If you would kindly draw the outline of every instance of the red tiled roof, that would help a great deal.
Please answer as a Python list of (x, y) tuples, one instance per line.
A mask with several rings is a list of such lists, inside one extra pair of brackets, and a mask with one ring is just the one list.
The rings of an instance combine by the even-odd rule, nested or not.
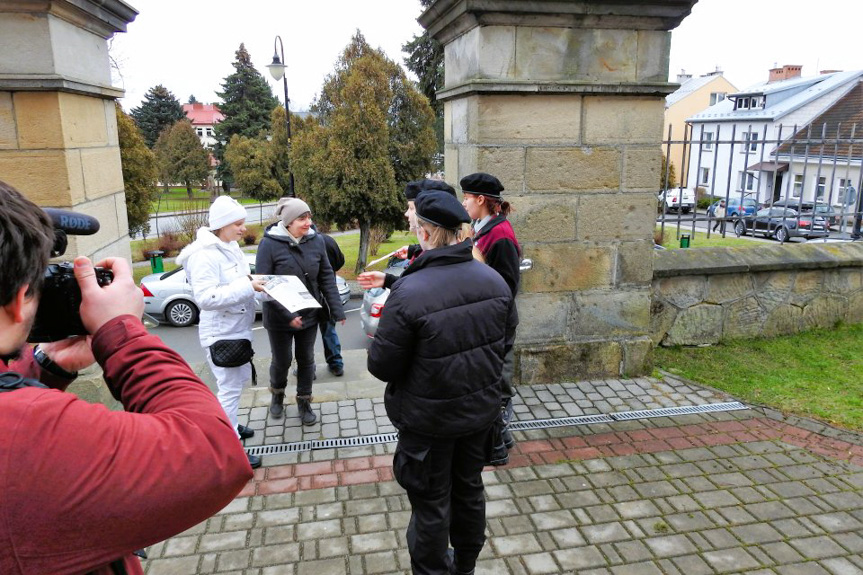
[(224, 119), (223, 115), (218, 108), (218, 107), (212, 104), (195, 103), (193, 104), (183, 104), (183, 109), (193, 125), (213, 125)]

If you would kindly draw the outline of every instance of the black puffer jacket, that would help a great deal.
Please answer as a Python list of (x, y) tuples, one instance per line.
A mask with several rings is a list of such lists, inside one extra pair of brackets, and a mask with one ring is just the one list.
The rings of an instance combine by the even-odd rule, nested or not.
[(426, 251), (411, 264), (396, 283), (385, 305), (380, 323), (369, 353), (368, 368), (371, 373), (388, 384), (385, 395), (386, 412), (396, 428), (430, 436), (456, 437), (479, 430), (491, 424), (500, 411), (501, 375), (506, 344), (516, 327), (512, 294), (506, 283), (496, 271), (473, 259), (470, 241)]
[[(303, 236), (298, 245), (290, 236), (276, 234), (274, 228), (278, 223), (268, 227), (258, 249), (256, 260), (256, 274), (294, 275), (301, 279), (314, 297), (320, 302), (328, 304), (333, 321), (340, 321), (346, 319), (335, 282), (335, 275), (329, 262), (323, 237), (316, 233)], [(287, 325), (299, 314), (303, 317), (303, 329), (316, 325), (323, 317), (319, 308), (301, 310), (296, 315), (277, 302), (269, 301), (263, 303), (263, 325), (267, 330), (288, 331), (295, 331)]]

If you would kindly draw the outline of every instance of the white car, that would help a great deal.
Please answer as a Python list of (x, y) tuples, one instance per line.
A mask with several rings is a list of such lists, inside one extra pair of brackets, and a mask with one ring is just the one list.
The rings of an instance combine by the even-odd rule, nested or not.
[[(192, 325), (198, 321), (199, 309), (194, 300), (191, 287), (188, 282), (182, 266), (164, 273), (151, 274), (141, 279), (140, 287), (144, 294), (145, 312), (151, 316), (164, 317), (165, 321), (171, 325), (178, 327), (184, 327)], [(337, 274), (336, 283), (343, 306), (350, 298), (350, 289), (345, 280)], [(245, 254), (253, 274), (255, 271), (255, 254)], [(262, 313), (261, 303), (255, 300), (256, 313)]]
[(657, 196), (660, 208), (665, 214), (675, 210), (685, 214), (693, 210), (695, 206), (695, 191), (682, 188), (672, 188), (670, 189), (661, 191)]

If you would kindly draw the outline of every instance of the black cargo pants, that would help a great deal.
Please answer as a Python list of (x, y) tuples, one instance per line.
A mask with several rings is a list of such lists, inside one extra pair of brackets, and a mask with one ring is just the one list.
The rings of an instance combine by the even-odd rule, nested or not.
[(449, 573), (446, 557), (448, 542), (452, 543), (458, 567), (464, 571), (472, 570), (485, 541), (485, 498), (481, 472), (489, 454), (491, 427), (472, 434), (452, 439), (437, 438), (401, 431), (393, 462), (395, 479), (407, 492), (412, 508), (412, 513), (406, 535), (414, 575), (445, 575)]

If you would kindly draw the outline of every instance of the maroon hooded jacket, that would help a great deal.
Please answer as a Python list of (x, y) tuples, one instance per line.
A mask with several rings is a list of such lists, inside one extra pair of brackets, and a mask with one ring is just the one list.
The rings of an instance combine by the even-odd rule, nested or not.
[(42, 381), (57, 390), (31, 387), (0, 394), (0, 574), (21, 574), (126, 573), (143, 574), (139, 560), (130, 553), (175, 535), (206, 519), (228, 504), (253, 475), (246, 456), (217, 399), (177, 353), (168, 348), (133, 316), (123, 316), (106, 323), (93, 337), (92, 348), (112, 395), (124, 404), (126, 412), (114, 412), (61, 391), (67, 383), (44, 375), (29, 353), (18, 362), (11, 362), (8, 369)]

